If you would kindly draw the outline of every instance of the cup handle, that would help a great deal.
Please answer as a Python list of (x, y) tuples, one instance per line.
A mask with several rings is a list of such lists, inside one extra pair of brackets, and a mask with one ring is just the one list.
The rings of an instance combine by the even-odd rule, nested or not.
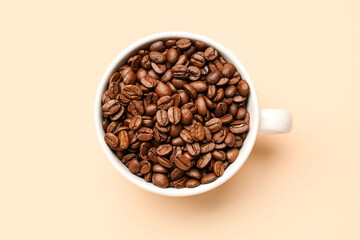
[(261, 109), (260, 112), (260, 119), (259, 134), (270, 134), (281, 133), (285, 133), (290, 131), (292, 126), (292, 117), (291, 113), (287, 110), (283, 109)]

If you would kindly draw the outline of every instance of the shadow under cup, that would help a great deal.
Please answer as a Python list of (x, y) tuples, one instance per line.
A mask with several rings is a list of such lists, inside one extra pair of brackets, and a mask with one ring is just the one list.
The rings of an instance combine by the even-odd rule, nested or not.
[[(96, 131), (101, 146), (104, 152), (111, 163), (123, 176), (136, 185), (148, 191), (161, 195), (178, 197), (195, 195), (206, 192), (219, 186), (232, 177), (242, 166), (250, 154), (255, 142), (259, 127), (259, 108), (257, 96), (254, 85), (247, 71), (244, 66), (237, 57), (222, 45), (209, 38), (196, 34), (184, 32), (162, 32), (145, 37), (135, 42), (123, 50), (111, 63), (104, 74), (99, 85), (96, 96), (94, 114)], [(205, 43), (209, 46), (213, 46), (225, 60), (235, 65), (236, 69), (241, 75), (242, 79), (246, 80), (250, 88), (247, 104), (247, 110), (250, 115), (250, 122), (248, 134), (240, 150), (239, 155), (235, 161), (227, 167), (223, 175), (213, 182), (206, 184), (201, 184), (197, 187), (193, 188), (184, 188), (180, 189), (172, 188), (160, 188), (131, 173), (125, 165), (121, 162), (107, 145), (104, 140), (105, 133), (102, 127), (101, 97), (107, 86), (109, 77), (124, 64), (130, 56), (135, 55), (138, 49), (148, 48), (151, 43), (158, 40), (178, 39), (187, 38), (193, 41), (199, 40)]]

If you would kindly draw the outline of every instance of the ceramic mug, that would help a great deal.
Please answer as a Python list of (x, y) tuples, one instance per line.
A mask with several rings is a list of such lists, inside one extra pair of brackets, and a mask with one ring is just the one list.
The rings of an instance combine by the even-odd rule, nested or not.
[[(253, 81), (244, 66), (234, 54), (222, 45), (213, 40), (198, 34), (183, 32), (162, 32), (145, 37), (135, 42), (123, 50), (111, 63), (103, 75), (96, 93), (95, 108), (94, 114), (96, 131), (101, 146), (105, 154), (115, 169), (131, 182), (144, 189), (157, 194), (176, 197), (194, 195), (206, 192), (221, 185), (231, 178), (241, 167), (247, 159), (253, 148), (257, 135), (264, 133), (284, 133), (290, 131), (292, 123), (292, 116), (287, 110), (279, 109), (259, 109), (258, 99)], [(130, 56), (136, 54), (137, 50), (148, 47), (153, 42), (159, 40), (175, 39), (186, 38), (193, 40), (198, 40), (216, 48), (221, 55), (227, 61), (235, 65), (237, 70), (248, 83), (250, 88), (247, 105), (247, 110), (250, 115), (250, 127), (246, 138), (240, 150), (239, 155), (235, 161), (227, 167), (223, 175), (213, 182), (193, 188), (184, 188), (180, 189), (172, 188), (160, 188), (131, 173), (128, 169), (116, 156), (107, 145), (104, 140), (104, 131), (102, 125), (101, 97), (107, 87), (110, 76), (124, 64)]]

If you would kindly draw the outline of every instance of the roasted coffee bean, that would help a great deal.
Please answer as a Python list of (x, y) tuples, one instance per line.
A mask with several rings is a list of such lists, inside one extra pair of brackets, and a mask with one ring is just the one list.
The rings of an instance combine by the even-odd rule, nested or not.
[(188, 39), (167, 39), (151, 43), (148, 48), (137, 50), (137, 54), (130, 56), (125, 64), (110, 76), (108, 83), (108, 87), (104, 92), (101, 99), (103, 120), (102, 124), (105, 134), (104, 140), (120, 160), (134, 174), (160, 187), (173, 187), (178, 188), (193, 187), (214, 181), (223, 174), (226, 167), (236, 160), (237, 156), (249, 129), (250, 115), (246, 108), (247, 101), (250, 89), (248, 84), (245, 80), (241, 80), (241, 76), (232, 63), (228, 63), (218, 52), (215, 48), (199, 41), (192, 41)]
[(189, 130), (183, 129), (180, 133), (180, 137), (187, 143), (193, 143), (194, 140), (193, 139), (191, 135), (191, 132)]
[(186, 157), (182, 155), (178, 155), (175, 159), (175, 162), (174, 162), (177, 167), (182, 170), (186, 171), (191, 168), (191, 163), (190, 159), (189, 159)]
[(141, 127), (142, 121), (142, 117), (141, 115), (137, 115), (133, 117), (130, 122), (129, 127), (130, 129), (135, 130), (139, 129)]
[(196, 187), (200, 185), (200, 182), (198, 180), (194, 179), (190, 179), (186, 181), (186, 187), (188, 188), (192, 188)]
[(215, 143), (222, 143), (225, 139), (227, 134), (225, 130), (224, 129), (223, 127), (222, 129), (221, 129), (217, 132), (214, 134), (213, 135), (213, 139)]
[(158, 110), (156, 114), (156, 116), (157, 122), (158, 122), (160, 126), (166, 126), (169, 122), (167, 111), (163, 110)]
[(153, 173), (154, 172), (161, 173), (168, 173), (168, 168), (166, 168), (159, 164), (154, 164), (152, 168)]
[(233, 133), (229, 132), (228, 134), (227, 132), (227, 135), (224, 141), (225, 144), (229, 147), (233, 147), (235, 144), (235, 135)]
[(155, 87), (157, 83), (156, 79), (150, 76), (150, 75), (146, 75), (140, 79), (141, 83), (146, 87), (149, 88), (153, 88)]
[(138, 87), (134, 85), (127, 85), (121, 90), (121, 94), (122, 92), (126, 98), (133, 100), (139, 100), (143, 95), (143, 94), (142, 90)]
[(137, 139), (139, 139), (141, 141), (148, 141), (152, 140), (154, 133), (153, 129), (145, 127), (140, 127), (142, 128), (138, 129), (137, 134)]
[(119, 147), (122, 149), (127, 149), (129, 147), (130, 143), (130, 139), (127, 131), (123, 130), (119, 132), (119, 137), (118, 135), (119, 143)]
[(226, 152), (226, 156), (227, 160), (231, 163), (235, 161), (239, 154), (239, 150), (237, 148), (233, 148), (231, 149)]
[(186, 142), (180, 137), (174, 137), (176, 138), (172, 138), (171, 143), (173, 146), (182, 146), (186, 144)]
[(213, 173), (209, 173), (207, 174), (201, 178), (201, 183), (204, 184), (210, 183), (216, 180), (217, 178), (217, 176)]
[(157, 102), (157, 106), (159, 110), (167, 110), (171, 107), (173, 106), (174, 102), (173, 98), (169, 96), (164, 96), (160, 98)]
[(199, 143), (197, 142), (193, 142), (195, 143), (187, 143), (186, 146), (187, 152), (192, 156), (199, 156), (201, 152), (201, 147)]
[(158, 156), (157, 160), (160, 165), (166, 168), (170, 168), (172, 167), (172, 163), (169, 159), (164, 157)]
[(235, 134), (241, 134), (245, 132), (249, 129), (249, 127), (248, 123), (244, 120), (236, 120), (231, 123), (230, 124), (229, 130)]
[(139, 101), (135, 100), (134, 100), (130, 102), (128, 106), (127, 111), (133, 115), (143, 115), (145, 110), (144, 109), (143, 103)]
[(220, 130), (222, 126), (222, 121), (218, 118), (214, 118), (210, 120), (205, 123), (205, 126), (208, 127), (211, 133), (214, 133)]
[(175, 124), (177, 125), (172, 124), (170, 128), (170, 132), (169, 133), (170, 137), (174, 137), (172, 138), (179, 136), (180, 133), (182, 129), (182, 125), (180, 124)]
[(191, 41), (188, 39), (181, 39), (177, 41), (176, 44), (177, 47), (182, 50), (187, 49), (191, 46)]
[(224, 161), (226, 158), (226, 153), (224, 151), (218, 150), (214, 150), (212, 153), (212, 157), (216, 160), (220, 161)]
[(152, 43), (149, 48), (150, 51), (157, 51), (161, 52), (165, 50), (165, 46), (163, 41), (157, 41), (153, 43)]
[(197, 92), (194, 87), (193, 87), (189, 84), (184, 84), (183, 87), (185, 90), (189, 95), (192, 99), (196, 99), (197, 97)]
[(236, 148), (240, 148), (242, 146), (243, 142), (243, 138), (242, 136), (247, 133), (245, 133), (241, 134), (239, 137), (239, 135), (235, 135), (235, 143), (233, 147)]
[(176, 124), (180, 123), (181, 119), (181, 112), (180, 108), (176, 107), (170, 107), (168, 110), (167, 115), (168, 113), (168, 118), (171, 123), (176, 125)]
[(223, 76), (228, 78), (232, 77), (235, 72), (235, 70), (236, 70), (234, 65), (230, 63), (225, 63), (222, 68), (222, 71), (221, 72)]
[(224, 116), (227, 112), (227, 104), (223, 102), (219, 102), (216, 106), (215, 111), (214, 111), (216, 116), (219, 117), (220, 117)]
[(171, 69), (172, 73), (172, 74), (174, 78), (185, 79), (188, 77), (188, 68), (186, 66), (182, 65), (176, 65)]
[(216, 161), (213, 166), (213, 171), (216, 176), (218, 176), (218, 177), (223, 175), (225, 168), (225, 167), (222, 161)]
[[(191, 56), (190, 63), (196, 67), (201, 68), (205, 65), (206, 61), (204, 56), (198, 53), (196, 53)], [(205, 75), (204, 73), (203, 75)]]
[(157, 105), (155, 104), (148, 104), (147, 106), (146, 104), (144, 111), (145, 109), (145, 114), (149, 116), (154, 116), (157, 112)]
[(200, 149), (201, 153), (207, 153), (213, 151), (215, 148), (215, 143), (210, 141), (210, 142), (205, 143), (201, 145)]
[(106, 133), (104, 137), (105, 142), (109, 145), (110, 148), (114, 148), (118, 146), (119, 142), (117, 137), (115, 137), (117, 136), (111, 133)]
[(173, 64), (176, 63), (177, 59), (178, 60), (179, 55), (177, 50), (173, 48), (169, 49), (166, 55), (167, 60), (171, 63)]
[(164, 174), (158, 173), (154, 173), (152, 177), (152, 182), (157, 186), (161, 188), (165, 188), (168, 187), (169, 183), (169, 181), (168, 177)]
[(185, 125), (187, 125), (191, 123), (193, 119), (193, 115), (190, 110), (191, 109), (181, 108), (181, 123)]
[(184, 173), (185, 173), (184, 171), (178, 168), (175, 168), (171, 171), (170, 175), (170, 179), (175, 180), (180, 178), (183, 177)]
[(151, 51), (149, 55), (151, 61), (153, 61), (155, 63), (160, 64), (165, 63), (166, 59), (166, 56), (160, 52), (155, 51)]
[(158, 82), (155, 88), (155, 92), (160, 98), (166, 96), (171, 96), (172, 93), (170, 89), (167, 85), (160, 81), (161, 82)]
[(119, 110), (121, 106), (118, 101), (113, 99), (114, 100), (111, 100), (107, 102), (102, 106), (102, 110), (105, 114), (110, 115), (114, 114), (119, 111)]
[(164, 145), (160, 145), (157, 149), (157, 154), (160, 156), (164, 156), (169, 155), (172, 151), (172, 145), (168, 144), (162, 144)]
[(221, 77), (221, 73), (219, 71), (215, 71), (210, 73), (209, 73), (206, 78), (207, 83), (211, 84), (212, 85), (216, 84), (220, 79)]
[(248, 83), (244, 80), (240, 80), (237, 86), (237, 88), (241, 96), (247, 96), (249, 92), (250, 89)]
[(199, 79), (201, 75), (200, 69), (194, 66), (189, 66), (188, 69), (188, 79), (192, 81), (195, 81)]
[(196, 82), (191, 82), (190, 85), (199, 93), (204, 93), (208, 91), (208, 86), (206, 82), (202, 81), (194, 81)]
[(138, 160), (136, 159), (134, 159), (129, 162), (128, 163), (128, 167), (130, 172), (135, 174), (136, 173), (140, 172), (140, 164)]
[(193, 124), (190, 129), (191, 137), (193, 140), (198, 141), (203, 141), (205, 136), (204, 128), (202, 124), (197, 122), (198, 123)]

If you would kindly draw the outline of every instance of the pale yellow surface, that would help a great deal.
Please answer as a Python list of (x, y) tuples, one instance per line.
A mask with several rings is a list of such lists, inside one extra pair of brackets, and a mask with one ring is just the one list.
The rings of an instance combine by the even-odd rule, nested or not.
[[(360, 114), (359, 110), (360, 66), (360, 5), (358, 0), (302, 1), (275, 0), (271, 1), (97, 1), (2, 1), (0, 5), (0, 100), (1, 104), (0, 203), (0, 239), (202, 239), (327, 239), (360, 239), (360, 174), (359, 135)], [(290, 134), (260, 136), (251, 156), (240, 171), (226, 184), (206, 194), (184, 198), (172, 198), (155, 195), (136, 187), (119, 174), (107, 160), (98, 143), (94, 129), (93, 108), (95, 93), (100, 79), (107, 66), (119, 52), (134, 41), (149, 34), (171, 30), (180, 30), (203, 34), (223, 44), (235, 53), (246, 66), (256, 85), (261, 107), (276, 107), (290, 109), (294, 118), (293, 130)]]

